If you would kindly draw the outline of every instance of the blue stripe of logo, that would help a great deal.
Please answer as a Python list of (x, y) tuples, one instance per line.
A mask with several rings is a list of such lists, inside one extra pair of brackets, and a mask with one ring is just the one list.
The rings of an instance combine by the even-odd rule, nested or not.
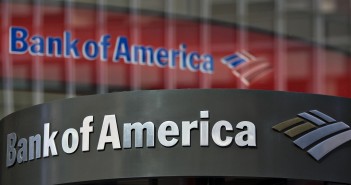
[(320, 160), (322, 158), (331, 151), (343, 144), (351, 140), (351, 130), (349, 130), (329, 138), (318, 144), (309, 150), (307, 152), (313, 156), (316, 160)]
[(241, 58), (239, 60), (235, 60), (235, 61), (230, 63), (230, 67), (233, 68), (234, 68), (243, 63), (247, 61), (246, 60)]
[(241, 58), (236, 54), (231, 55), (227, 56), (222, 59), (222, 62), (226, 64), (227, 63), (236, 58)]
[(349, 126), (342, 122), (336, 122), (338, 123), (331, 124), (312, 131), (300, 137), (293, 142), (300, 147), (302, 149), (304, 149), (322, 138), (337, 132), (342, 130), (350, 128)]
[(312, 115), (305, 112), (299, 114), (297, 115), (319, 126), (324, 125), (325, 123), (325, 122), (318, 118)]
[(333, 118), (317, 110), (313, 110), (309, 111), (309, 112), (321, 118), (327, 122), (335, 122), (337, 121)]
[(235, 68), (241, 64), (246, 62), (249, 60), (245, 57), (241, 55), (243, 54), (237, 53), (224, 57), (222, 60), (222, 63), (226, 64), (231, 68)]

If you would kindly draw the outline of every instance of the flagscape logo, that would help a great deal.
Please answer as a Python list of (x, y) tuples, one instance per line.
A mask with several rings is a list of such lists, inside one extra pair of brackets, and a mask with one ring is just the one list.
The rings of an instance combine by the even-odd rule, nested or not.
[(297, 115), (297, 117), (284, 121), (272, 127), (272, 128), (278, 132), (282, 132), (286, 135), (293, 140), (293, 141), (299, 148), (308, 152), (314, 159), (318, 161), (326, 155), (338, 147), (347, 142), (351, 140), (351, 130), (349, 126), (343, 122), (337, 121), (333, 118), (317, 110), (312, 110), (307, 112), (303, 112)]
[(271, 66), (269, 62), (261, 58), (258, 58), (246, 51), (242, 51), (226, 56), (221, 59), (222, 63), (226, 65), (231, 69), (233, 74), (240, 79), (240, 80), (244, 85), (249, 86), (251, 82), (264, 76), (270, 72), (272, 71)]

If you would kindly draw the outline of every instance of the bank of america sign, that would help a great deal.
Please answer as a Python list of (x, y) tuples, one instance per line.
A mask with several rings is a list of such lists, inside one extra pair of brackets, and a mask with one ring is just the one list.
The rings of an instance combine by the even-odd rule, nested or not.
[(345, 143), (351, 140), (351, 131), (349, 126), (342, 121), (338, 121), (328, 115), (317, 110), (311, 110), (311, 111), (299, 113), (296, 117), (282, 122), (274, 126), (273, 125), (273, 129), (279, 132), (285, 133), (288, 137), (292, 139), (294, 144), (295, 144), (301, 149), (307, 151), (314, 159), (318, 161), (320, 160), (335, 149)]

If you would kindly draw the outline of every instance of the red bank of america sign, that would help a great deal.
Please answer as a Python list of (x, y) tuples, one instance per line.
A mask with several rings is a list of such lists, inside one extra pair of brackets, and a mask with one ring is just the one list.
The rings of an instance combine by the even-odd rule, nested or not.
[[(155, 14), (140, 14), (134, 15), (117, 11), (104, 11), (104, 22), (98, 21), (96, 17), (98, 13), (95, 9), (75, 7), (70, 10), (75, 19), (67, 22), (65, 13), (65, 7), (41, 6), (42, 12), (51, 12), (41, 14), (42, 20), (39, 25), (33, 26), (35, 11), (29, 11), (27, 16), (19, 15), (12, 11), (11, 21), (2, 31), (3, 39), (10, 41), (3, 50), (3, 55), (10, 55), (11, 61), (15, 69), (17, 65), (22, 69), (26, 68), (25, 72), (14, 69), (13, 78), (31, 80), (35, 78), (31, 71), (37, 59), (42, 61), (43, 69), (42, 80), (55, 81), (73, 81), (79, 84), (99, 84), (103, 83), (107, 85), (130, 88), (131, 82), (137, 78), (141, 87), (146, 89), (165, 88), (169, 80), (177, 88), (196, 88), (200, 87), (215, 88), (228, 88), (243, 87), (263, 89), (276, 89), (281, 82), (289, 90), (310, 92), (315, 79), (309, 77), (316, 67), (314, 51), (315, 47), (304, 42), (282, 38), (276, 38), (274, 35), (252, 29), (245, 29), (246, 34), (241, 34), (243, 30), (222, 24), (205, 23), (193, 20), (174, 19), (170, 20)], [(328, 59), (328, 68), (345, 69), (345, 72), (327, 71), (334, 75), (322, 75), (330, 82), (337, 85), (350, 83), (339, 79), (348, 79), (348, 68), (343, 67), (341, 62), (330, 63)], [(349, 61), (348, 56), (336, 52), (322, 49), (325, 53), (324, 58), (340, 60), (340, 56)], [(74, 63), (74, 78), (68, 78), (66, 63)], [(17, 9), (25, 7), (30, 10), (35, 8), (29, 4), (17, 4), (13, 3), (10, 8)], [(285, 55), (278, 49), (285, 45)], [(105, 75), (105, 80), (101, 81), (101, 74)], [(135, 22), (131, 22), (131, 17), (136, 17)], [(207, 80), (207, 85), (203, 86), (203, 80)], [(135, 78), (132, 74), (139, 74)], [(2, 76), (8, 75), (4, 72)]]

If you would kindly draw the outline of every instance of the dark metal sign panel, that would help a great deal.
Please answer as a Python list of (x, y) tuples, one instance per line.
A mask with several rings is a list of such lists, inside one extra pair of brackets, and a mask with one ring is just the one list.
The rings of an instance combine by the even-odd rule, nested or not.
[(1, 173), (1, 184), (21, 185), (46, 184), (58, 184), (98, 180), (143, 177), (199, 176), (266, 177), (301, 179), (351, 183), (351, 143), (350, 139), (351, 103), (350, 99), (318, 95), (264, 91), (232, 90), (177, 90), (173, 91), (146, 91), (128, 92), (89, 96), (70, 99), (39, 105), (11, 114), (3, 119), (0, 126), (1, 146)]

